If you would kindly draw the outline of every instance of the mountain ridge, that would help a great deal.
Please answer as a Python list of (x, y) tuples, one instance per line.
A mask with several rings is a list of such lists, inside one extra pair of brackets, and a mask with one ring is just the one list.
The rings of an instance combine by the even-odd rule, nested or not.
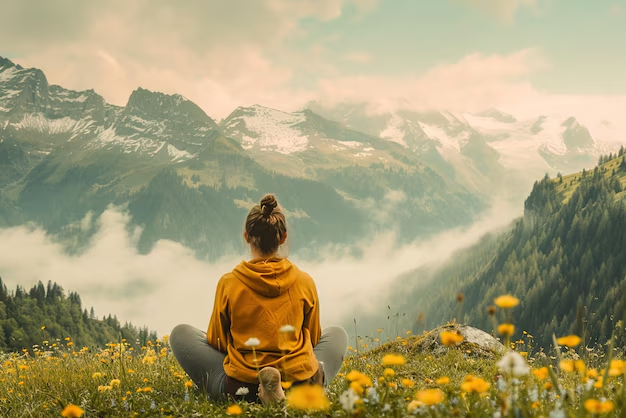
[[(68, 225), (79, 223), (89, 214), (92, 225), (74, 237), (66, 237), (73, 245), (86, 244), (96, 227), (95, 221), (111, 203), (130, 212), (131, 227), (141, 227), (140, 249), (147, 253), (158, 239), (170, 239), (191, 247), (202, 257), (217, 257), (240, 246), (238, 239), (247, 207), (269, 191), (276, 193), (287, 212), (300, 214), (290, 220), (298, 231), (299, 239), (292, 248), (315, 254), (315, 247), (353, 243), (364, 235), (386, 228), (371, 216), (371, 195), (381, 201), (389, 190), (399, 191), (413, 207), (396, 220), (407, 225), (400, 236), (405, 240), (470, 222), (485, 205), (485, 199), (426, 166), (417, 156), (406, 155), (398, 145), (349, 129), (306, 110), (294, 115), (261, 107), (239, 108), (239, 112), (270, 112), (286, 121), (285, 126), (262, 119), (256, 121), (269, 129), (298, 129), (298, 136), (306, 131), (305, 141), (323, 145), (325, 149), (307, 148), (296, 154), (245, 150), (243, 136), (230, 135), (198, 106), (179, 95), (168, 95), (139, 88), (133, 91), (125, 107), (109, 105), (98, 94), (73, 92), (48, 85), (44, 74), (35, 69), (26, 75), (5, 66), (0, 75), (0, 201), (5, 227), (34, 221), (51, 234), (65, 236)], [(15, 105), (14, 97), (38, 91), (28, 108)], [(355, 158), (372, 158), (361, 163), (358, 182), (345, 182), (353, 174)], [(353, 157), (370, 146), (377, 155)], [(457, 215), (446, 220), (443, 215), (451, 210)], [(234, 116), (220, 124), (227, 126)], [(283, 165), (294, 167), (294, 171), (284, 169)]]

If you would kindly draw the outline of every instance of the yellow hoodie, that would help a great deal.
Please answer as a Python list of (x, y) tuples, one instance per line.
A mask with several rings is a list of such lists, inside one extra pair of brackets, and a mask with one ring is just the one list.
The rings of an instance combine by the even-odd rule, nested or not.
[[(301, 381), (311, 378), (317, 371), (319, 366), (313, 351), (321, 336), (317, 290), (313, 280), (308, 274), (300, 270), (287, 259), (272, 258), (241, 262), (234, 270), (221, 278), (217, 286), (213, 311), (207, 333), (208, 344), (227, 354), (223, 364), (227, 375), (242, 382), (258, 383), (252, 347), (244, 344), (251, 338), (257, 338), (260, 343), (254, 348), (259, 370), (267, 365), (279, 369), (284, 380)], [(295, 328), (295, 332), (280, 332), (280, 328), (288, 324)]]

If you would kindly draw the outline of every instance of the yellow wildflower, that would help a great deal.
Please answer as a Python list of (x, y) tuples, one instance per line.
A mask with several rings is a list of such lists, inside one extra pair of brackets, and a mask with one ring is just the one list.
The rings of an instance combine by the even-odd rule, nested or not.
[(571, 372), (578, 371), (582, 373), (584, 373), (586, 367), (585, 366), (584, 362), (581, 360), (575, 360), (577, 361), (566, 359), (568, 360), (561, 360), (559, 364), (559, 366), (563, 371), (571, 373)]
[(581, 342), (581, 338), (575, 335), (567, 335), (569, 336), (562, 337), (557, 339), (557, 344), (566, 346), (570, 347), (574, 347), (578, 346)]
[(626, 363), (622, 360), (611, 360), (609, 370), (609, 376), (618, 376), (624, 374)]
[(293, 382), (289, 381), (281, 381), (281, 385), (284, 390), (288, 389), (292, 386)]
[(603, 386), (603, 376), (599, 376), (597, 380), (594, 384), (594, 387), (598, 389), (601, 389)]
[(110, 382), (110, 384), (111, 388), (118, 387), (121, 385), (121, 381), (118, 379), (112, 379)]
[(306, 384), (304, 385), (300, 385), (290, 390), (287, 396), (287, 404), (294, 409), (303, 410), (319, 411), (328, 410), (330, 403), (326, 395), (323, 387), (319, 385), (310, 385)]
[(425, 405), (429, 406), (437, 404), (442, 402), (444, 397), (443, 392), (439, 389), (425, 389), (417, 392), (415, 396), (417, 400)]
[(511, 295), (506, 294), (508, 295), (503, 295), (498, 297), (494, 300), (494, 304), (503, 309), (509, 309), (514, 307), (518, 305), (519, 303), (519, 299)]
[(450, 346), (455, 345), (459, 343), (464, 340), (463, 336), (456, 332), (446, 331), (444, 331), (440, 333), (440, 337), (442, 342), (445, 346)]
[(601, 414), (610, 412), (614, 410), (614, 405), (611, 400), (600, 401), (593, 399), (589, 399), (584, 402), (584, 408), (589, 412), (595, 414)]
[(535, 370), (532, 371), (535, 376), (541, 380), (545, 379), (549, 376), (549, 372), (547, 367), (542, 367), (541, 369)]
[(361, 395), (364, 393), (364, 389), (361, 384), (357, 381), (352, 381), (349, 386), (357, 395)]
[(61, 416), (67, 418), (78, 418), (82, 417), (84, 413), (83, 409), (77, 406), (72, 404), (68, 404), (61, 412)]
[(370, 377), (362, 373), (355, 370), (354, 370), (349, 373), (346, 377), (347, 380), (352, 382), (356, 381), (357, 382), (363, 386), (373, 386), (372, 381)]
[(437, 378), (435, 382), (440, 385), (448, 384), (450, 381), (450, 379), (449, 378), (444, 376), (445, 377)]
[(243, 413), (242, 409), (239, 405), (235, 404), (228, 406), (226, 413), (229, 415), (239, 415)]
[(101, 385), (97, 387), (98, 392), (105, 392), (112, 389), (112, 386), (106, 385)]
[(383, 365), (387, 366), (392, 365), (402, 365), (406, 363), (406, 362), (405, 358), (401, 355), (392, 354), (388, 354), (384, 356), (383, 355), (382, 361)]
[(383, 373), (383, 375), (387, 378), (392, 378), (395, 376), (395, 372), (394, 370), (390, 368), (386, 368)]
[(503, 323), (498, 326), (497, 330), (500, 335), (506, 336), (510, 336), (514, 334), (515, 330), (515, 326), (512, 324), (507, 323)]
[(186, 381), (185, 383), (185, 387), (187, 388), (191, 388), (193, 386), (193, 382), (189, 381)]
[(470, 392), (481, 393), (486, 392), (490, 386), (488, 382), (487, 382), (481, 378), (477, 378), (472, 375), (467, 375), (464, 381), (461, 386), (462, 391), (466, 392)]
[(406, 387), (413, 387), (415, 383), (413, 380), (407, 378), (403, 378), (401, 381), (402, 385)]

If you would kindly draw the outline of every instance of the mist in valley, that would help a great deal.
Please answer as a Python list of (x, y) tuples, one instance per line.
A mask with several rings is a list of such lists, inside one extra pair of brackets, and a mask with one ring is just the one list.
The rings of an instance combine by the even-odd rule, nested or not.
[[(202, 329), (206, 329), (211, 314), (216, 284), (220, 277), (249, 255), (242, 238), (241, 252), (225, 256), (214, 262), (199, 260), (193, 250), (175, 242), (160, 240), (149, 254), (142, 254), (135, 248), (141, 230), (128, 231), (129, 215), (118, 208), (110, 207), (96, 220), (97, 230), (86, 247), (77, 254), (70, 255), (60, 240), (31, 225), (0, 229), (0, 275), (10, 291), (18, 285), (28, 289), (40, 280), (45, 284), (49, 281), (57, 282), (66, 292), (73, 291), (79, 293), (84, 308), (93, 307), (98, 318), (112, 314), (123, 323), (127, 320), (136, 326), (146, 326), (161, 335), (168, 334), (177, 323), (188, 323)], [(442, 263), (457, 250), (471, 245), (487, 232), (504, 227), (521, 214), (520, 207), (512, 205), (506, 200), (499, 200), (471, 226), (452, 230), (424, 239), (419, 239), (407, 245), (399, 245), (394, 229), (369, 237), (349, 246), (327, 246), (318, 250), (314, 258), (302, 252), (288, 255), (290, 259), (315, 279), (320, 299), (322, 325), (343, 324), (367, 318), (363, 326), (373, 328), (384, 326), (387, 305), (395, 305), (391, 292), (403, 287), (414, 288), (420, 283), (398, 282), (397, 277), (408, 271), (427, 265)], [(387, 199), (388, 206), (383, 209), (387, 216), (393, 217), (394, 205), (407, 204), (401, 199)], [(376, 220), (383, 223), (390, 220), (381, 215)]]

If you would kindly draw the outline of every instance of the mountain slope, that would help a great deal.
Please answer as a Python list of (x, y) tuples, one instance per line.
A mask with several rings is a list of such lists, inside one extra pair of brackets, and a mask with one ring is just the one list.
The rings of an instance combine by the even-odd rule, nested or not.
[(544, 115), (528, 115), (516, 116), (497, 109), (488, 109), (480, 113), (420, 112), (400, 108), (394, 111), (384, 112), (374, 111), (365, 104), (342, 103), (331, 108), (312, 101), (306, 106), (326, 118), (340, 121), (350, 128), (397, 143), (445, 176), (475, 191), (492, 195), (496, 193), (509, 197), (514, 203), (520, 203), (530, 190), (531, 182), (547, 173), (554, 175), (560, 172), (572, 172), (592, 167), (599, 156), (620, 145), (626, 133), (626, 125), (621, 121), (609, 121), (583, 115), (569, 115), (556, 112)]
[[(290, 249), (312, 255), (324, 245), (352, 244), (372, 233), (389, 229), (371, 208), (382, 206), (388, 193), (404, 196), (411, 206), (399, 210), (393, 226), (402, 231), (405, 240), (467, 223), (485, 206), (485, 200), (436, 172), (414, 155), (406, 155), (402, 146), (343, 127), (310, 111), (288, 114), (258, 106), (237, 109), (220, 127), (195, 104), (178, 95), (167, 95), (138, 88), (123, 107), (109, 105), (93, 91), (75, 92), (49, 84), (41, 70), (23, 68), (3, 59), (0, 63), (0, 226), (18, 225), (32, 221), (64, 241), (71, 251), (81, 251), (98, 227), (97, 219), (111, 204), (130, 213), (129, 231), (141, 227), (138, 246), (145, 253), (160, 239), (171, 239), (193, 248), (199, 256), (213, 258), (242, 249), (241, 228), (247, 211), (267, 192), (276, 193), (295, 232)], [(357, 165), (370, 183), (361, 182), (358, 190), (342, 180)], [(420, 227), (402, 227), (419, 222)]]
[[(430, 325), (451, 319), (457, 312), (455, 295), (459, 292), (464, 294), (463, 315), (459, 320), (487, 329), (492, 328), (486, 310), (498, 295), (510, 293), (520, 298), (522, 308), (513, 311), (513, 319), (517, 327), (517, 336), (523, 329), (534, 335), (538, 343), (545, 346), (551, 342), (552, 334), (563, 335), (570, 333), (584, 334), (590, 344), (605, 342), (611, 334), (614, 325), (609, 318), (622, 319), (624, 304), (624, 283), (626, 279), (625, 236), (623, 232), (626, 227), (626, 160), (621, 156), (601, 165), (591, 172), (582, 172), (554, 179), (546, 178), (536, 184), (526, 201), (524, 217), (516, 222), (510, 231), (498, 236), (488, 236), (475, 246), (459, 253), (449, 265), (439, 268), (416, 271), (402, 277), (403, 281), (429, 283), (397, 297), (410, 304), (402, 305), (415, 316), (422, 311)], [(577, 316), (580, 307), (583, 318)]]

